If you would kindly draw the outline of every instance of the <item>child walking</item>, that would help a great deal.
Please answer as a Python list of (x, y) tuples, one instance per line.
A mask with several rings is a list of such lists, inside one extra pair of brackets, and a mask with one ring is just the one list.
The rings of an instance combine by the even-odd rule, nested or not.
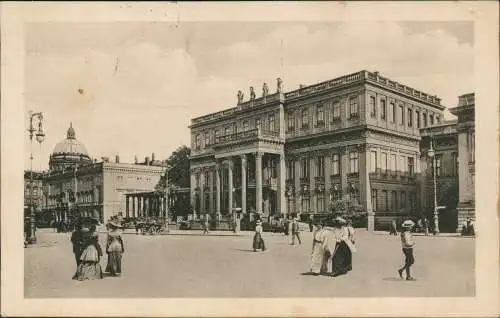
[(414, 222), (410, 220), (406, 220), (402, 225), (403, 231), (402, 229), (401, 235), (402, 249), (405, 256), (405, 265), (400, 269), (398, 271), (400, 277), (403, 278), (403, 271), (406, 271), (406, 280), (412, 281), (415, 280), (411, 275), (410, 269), (414, 262), (413, 248), (415, 244), (411, 232), (412, 227), (414, 226)]

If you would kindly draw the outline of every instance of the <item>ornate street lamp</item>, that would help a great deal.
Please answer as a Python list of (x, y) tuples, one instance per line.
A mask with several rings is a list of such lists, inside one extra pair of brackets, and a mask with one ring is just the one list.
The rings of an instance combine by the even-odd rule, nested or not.
[(436, 156), (435, 151), (433, 147), (433, 141), (431, 136), (430, 143), (430, 147), (428, 151), (428, 155), (431, 159), (432, 161), (433, 173), (433, 179), (434, 201), (434, 230), (435, 234), (439, 234), (439, 208), (437, 205), (437, 195), (436, 174)]
[[(33, 165), (32, 167), (34, 157), (33, 156), (33, 137), (35, 136), (36, 141), (41, 145), (45, 138), (45, 134), (43, 130), (42, 124), (43, 120), (43, 114), (40, 112), (35, 112), (29, 111), (30, 122), (30, 126), (28, 130), (29, 134), (30, 142), (30, 198), (29, 202), (30, 216), (30, 231), (27, 240), (29, 244), (36, 244), (36, 219), (33, 198)], [(38, 131), (34, 127), (34, 121), (38, 119)]]

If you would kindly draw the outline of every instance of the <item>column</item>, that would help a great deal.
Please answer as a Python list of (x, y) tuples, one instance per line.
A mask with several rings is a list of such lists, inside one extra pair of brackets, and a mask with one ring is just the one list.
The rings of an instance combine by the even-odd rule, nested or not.
[(209, 187), (208, 185), (209, 193), (209, 214), (212, 215), (213, 215), (215, 209), (214, 202), (214, 191), (213, 187), (214, 181), (214, 175), (215, 173), (212, 166), (211, 171), (207, 172), (209, 173)]
[(368, 231), (374, 231), (374, 213), (372, 208), (371, 195), (371, 190), (369, 176), (369, 171), (370, 171), (368, 166), (370, 161), (370, 150), (367, 148), (365, 148), (365, 152), (360, 157), (360, 196), (361, 202), (366, 202), (366, 210), (368, 217)]
[(244, 154), (242, 155), (241, 156), (241, 206), (242, 212), (241, 210), (242, 215), (245, 215), (247, 211), (246, 207), (247, 199), (247, 193), (246, 195), (247, 189), (247, 183), (246, 176), (247, 168), (246, 155)]
[(129, 217), (129, 204), (130, 198), (127, 194), (126, 196), (126, 214), (125, 214), (128, 219)]
[(295, 195), (294, 197), (296, 202), (295, 203), (295, 213), (300, 213), (302, 208), (301, 199), (301, 183), (300, 185), (301, 169), (300, 165), (302, 160), (300, 157), (292, 163), (295, 165), (295, 174), (294, 178), (295, 182), (294, 189), (295, 187)]
[(347, 186), (347, 176), (350, 170), (349, 165), (349, 152), (347, 147), (344, 147), (340, 152), (340, 166), (341, 182), (341, 186), (342, 194), (344, 195), (346, 194)]
[(286, 198), (285, 194), (286, 190), (286, 174), (285, 157), (283, 152), (279, 156), (279, 171), (278, 176), (279, 180), (278, 197), (278, 210), (280, 214), (286, 215), (287, 213), (286, 206)]
[(215, 175), (216, 179), (216, 209), (217, 219), (220, 219), (221, 212), (220, 211), (221, 201), (220, 203), (221, 195), (221, 180), (220, 175), (221, 171), (219, 162), (217, 162), (216, 167)]
[(196, 178), (194, 170), (191, 170), (190, 181), (190, 198), (191, 206), (193, 210), (193, 218), (195, 218), (196, 214), (196, 199), (195, 195), (196, 191)]
[[(330, 181), (331, 170), (332, 160), (331, 153), (326, 153), (324, 157), (325, 176), (324, 183), (324, 202), (325, 200), (324, 206), (325, 212), (329, 212), (330, 210), (330, 197), (331, 179)], [(340, 161), (340, 156), (339, 159)]]
[(204, 191), (205, 183), (204, 185), (205, 180), (204, 175), (205, 175), (205, 171), (203, 169), (200, 174), (200, 211), (198, 211), (198, 213), (200, 216), (204, 214), (205, 214), (205, 202)]
[(228, 211), (230, 215), (232, 215), (233, 209), (233, 164), (232, 157), (229, 157), (228, 164)]
[(309, 213), (316, 213), (317, 211), (316, 205), (317, 201), (317, 195), (315, 191), (314, 192), (315, 186), (315, 179), (317, 171), (317, 156), (312, 157), (312, 155), (309, 160), (309, 165), (310, 169), (309, 174)]
[(256, 172), (256, 212), (260, 214), (262, 213), (262, 159), (263, 153), (259, 152), (258, 151), (255, 155), (256, 163), (256, 168), (255, 166)]

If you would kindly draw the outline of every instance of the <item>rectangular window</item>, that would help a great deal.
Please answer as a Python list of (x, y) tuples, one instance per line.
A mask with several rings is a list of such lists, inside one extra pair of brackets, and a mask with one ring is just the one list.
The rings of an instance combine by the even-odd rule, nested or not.
[(294, 129), (294, 123), (295, 119), (293, 113), (291, 112), (289, 112), (287, 118), (287, 125), (288, 131), (293, 131)]
[(359, 169), (359, 155), (357, 151), (355, 151), (349, 153), (349, 160), (350, 164), (349, 173), (358, 173)]
[(396, 111), (395, 104), (396, 103), (392, 102), (390, 104), (390, 117), (391, 115), (390, 121), (391, 123), (395, 123), (396, 119)]
[(391, 211), (396, 211), (398, 208), (398, 202), (397, 191), (392, 191), (391, 194), (391, 205), (390, 207)]
[(371, 198), (372, 210), (375, 211), (377, 210), (377, 189), (371, 189)]
[(324, 193), (318, 193), (317, 196), (317, 212), (320, 213), (325, 212), (325, 208), (324, 210), (325, 204), (325, 200)]
[(406, 192), (402, 191), (400, 194), (400, 209), (405, 209), (406, 207)]
[(424, 112), (422, 115), (423, 123), (423, 127), (427, 127), (428, 126), (427, 121), (427, 116)]
[(390, 169), (393, 174), (395, 173), (397, 169), (396, 162), (396, 154), (391, 154), (390, 159)]
[(358, 115), (358, 98), (356, 97), (351, 97), (349, 101), (349, 111), (350, 117), (357, 117)]
[(386, 106), (386, 100), (382, 100), (380, 101), (381, 105), (381, 120), (386, 120), (387, 107)]
[(324, 173), (325, 169), (324, 164), (324, 158), (323, 156), (319, 156), (318, 158), (317, 156), (317, 167), (316, 176), (319, 177), (324, 177)]
[(371, 151), (370, 154), (370, 172), (376, 172), (378, 167), (377, 162), (377, 152), (375, 151)]
[(275, 118), (274, 114), (268, 116), (270, 117), (268, 118), (269, 122), (269, 130), (271, 131), (275, 131)]
[(207, 173), (205, 173), (204, 176), (204, 186), (208, 187), (210, 184), (210, 175)]
[(408, 109), (407, 111), (408, 119), (408, 127), (412, 127), (413, 123), (413, 113), (412, 109)]
[(219, 141), (219, 134), (220, 136), (219, 132), (219, 129), (215, 129), (215, 142), (218, 143)]
[(309, 179), (309, 159), (307, 158), (302, 158), (301, 161), (301, 170), (300, 172), (301, 178), (305, 178)]
[(231, 134), (230, 127), (225, 127), (225, 136), (229, 136)]
[(316, 110), (316, 123), (319, 125), (324, 124), (324, 106), (322, 105), (317, 105)]
[(334, 121), (340, 119), (340, 102), (334, 102), (332, 106), (332, 120)]
[(388, 211), (389, 202), (388, 199), (388, 191), (386, 190), (382, 190), (382, 195), (381, 204), (384, 204), (381, 206), (381, 210), (384, 211)]
[(201, 147), (201, 138), (200, 134), (197, 134), (195, 138), (195, 145), (196, 149), (200, 149)]
[(249, 127), (249, 124), (247, 120), (243, 121), (243, 130), (244, 132), (248, 131)]
[(388, 166), (388, 162), (387, 153), (381, 153), (381, 169), (384, 174), (387, 170)]
[(404, 111), (404, 106), (402, 105), (399, 106), (400, 112), (399, 111), (400, 115), (400, 122), (399, 120), (400, 125), (404, 125), (405, 121), (404, 114), (405, 116)]
[(332, 157), (332, 175), (337, 176), (340, 174), (340, 158), (339, 154), (333, 154)]
[(414, 157), (409, 157), (406, 159), (408, 159), (407, 161), (408, 165), (408, 171), (409, 175), (414, 175), (415, 171), (415, 166)]
[(261, 122), (260, 118), (256, 118), (255, 121), (255, 127), (256, 129), (261, 128)]
[(302, 205), (301, 209), (302, 207), (302, 212), (309, 212), (309, 197), (304, 197), (306, 196), (302, 197)]
[(209, 132), (205, 132), (205, 147), (210, 145), (210, 136)]
[(434, 123), (434, 118), (432, 114), (430, 114), (429, 117), (429, 124), (432, 126)]
[(458, 163), (458, 157), (457, 153), (452, 153), (453, 166), (452, 170), (453, 168), (452, 175), (454, 176), (458, 175), (458, 168), (459, 170)]
[(402, 154), (399, 158), (400, 161), (399, 164), (398, 170), (402, 172), (405, 172), (407, 168), (406, 161), (406, 156), (402, 156)]
[(440, 116), (438, 115), (436, 115), (435, 118), (436, 123), (439, 124), (440, 122)]
[(333, 184), (332, 189), (332, 201), (334, 201), (342, 199), (342, 194), (341, 185), (339, 184)]
[(421, 126), (420, 112), (418, 111), (415, 112), (417, 123), (417, 128), (420, 128)]
[(371, 117), (376, 117), (376, 100), (374, 96), (369, 96), (369, 100), (370, 114)]
[(302, 122), (301, 127), (304, 128), (308, 128), (309, 124), (309, 117), (308, 110), (309, 109), (305, 108), (303, 109), (302, 110), (301, 116)]

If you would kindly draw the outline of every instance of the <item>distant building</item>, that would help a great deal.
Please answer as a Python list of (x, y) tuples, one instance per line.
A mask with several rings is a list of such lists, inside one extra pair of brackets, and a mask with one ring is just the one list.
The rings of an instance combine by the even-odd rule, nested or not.
[(437, 97), (407, 86), (373, 72), (362, 71), (284, 93), (282, 80), (278, 79), (276, 92), (269, 93), (267, 85), (263, 85), (262, 96), (257, 98), (253, 88), (250, 89), (250, 99), (245, 102), (243, 93), (239, 91), (237, 106), (218, 112), (192, 119), (190, 124), (192, 142), (191, 165), (191, 199), (195, 217), (205, 214), (230, 217), (234, 208), (239, 207), (245, 217), (251, 218), (255, 212), (266, 217), (280, 215), (326, 213), (333, 201), (347, 196), (359, 202), (368, 214), (368, 227), (373, 230), (377, 222), (386, 222), (396, 215), (418, 215), (421, 208), (417, 199), (417, 176), (420, 172), (420, 128), (440, 123), (445, 108)]
[(44, 213), (49, 215), (57, 221), (71, 220), (78, 216), (93, 216), (104, 222), (112, 216), (120, 214), (124, 215), (127, 207), (126, 194), (131, 193), (152, 191), (159, 181), (165, 170), (162, 162), (155, 160), (154, 155), (141, 163), (137, 162), (133, 164), (121, 163), (117, 155), (114, 162), (109, 162), (109, 158), (104, 158), (99, 162), (92, 160), (83, 144), (77, 140), (72, 124), (67, 133), (67, 137), (56, 145), (49, 159), (49, 171), (43, 175), (43, 207)]

